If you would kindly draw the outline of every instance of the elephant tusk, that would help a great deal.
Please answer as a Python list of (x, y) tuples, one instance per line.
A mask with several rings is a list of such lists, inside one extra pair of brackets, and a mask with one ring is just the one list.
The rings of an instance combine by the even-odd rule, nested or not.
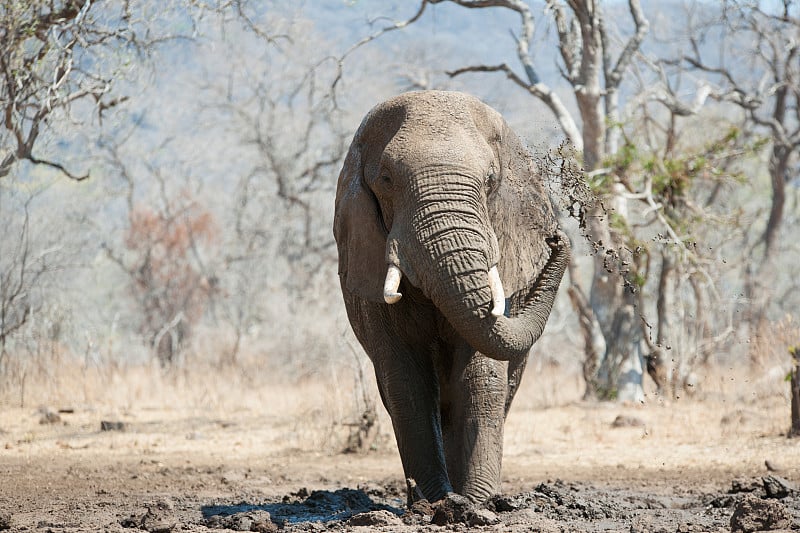
[(384, 285), (384, 290), (383, 294), (385, 302), (388, 304), (393, 304), (399, 301), (403, 295), (398, 291), (402, 275), (401, 270), (396, 265), (390, 264), (388, 267)]
[(495, 264), (488, 272), (488, 281), (492, 296), (493, 307), (491, 311), (492, 316), (498, 317), (504, 315), (505, 311), (505, 296), (504, 291), (497, 267)]

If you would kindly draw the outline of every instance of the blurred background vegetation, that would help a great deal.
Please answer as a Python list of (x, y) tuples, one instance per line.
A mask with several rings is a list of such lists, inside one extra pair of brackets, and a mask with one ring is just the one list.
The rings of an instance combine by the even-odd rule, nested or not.
[[(0, 9), (0, 406), (59, 401), (94, 401), (103, 386), (118, 389), (134, 369), (191, 381), (195, 375), (234, 375), (237, 388), (310, 379), (353, 382), (358, 413), (375, 403), (368, 364), (349, 330), (340, 297), (331, 227), (335, 184), (345, 151), (362, 117), (377, 102), (405, 90), (444, 89), (470, 91), (500, 111), (529, 146), (546, 177), (575, 248), (573, 263), (528, 374), (554, 367), (577, 384), (573, 397), (552, 396), (551, 401), (586, 399), (633, 401), (707, 394), (708, 376), (743, 369), (777, 389), (793, 365), (788, 349), (800, 343), (800, 219), (800, 57), (800, 5), (791, 1), (720, 1), (326, 0), (322, 1), (174, 0), (161, 1), (9, 0)], [(582, 169), (576, 182), (564, 168)]]

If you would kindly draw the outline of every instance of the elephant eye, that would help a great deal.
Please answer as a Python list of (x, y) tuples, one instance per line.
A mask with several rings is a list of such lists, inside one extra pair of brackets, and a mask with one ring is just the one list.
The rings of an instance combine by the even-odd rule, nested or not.
[(491, 193), (496, 189), (497, 183), (497, 178), (496, 174), (492, 169), (489, 173), (486, 178), (485, 185), (487, 193)]
[(383, 190), (390, 190), (392, 187), (392, 180), (391, 173), (386, 170), (387, 169), (382, 169), (378, 174), (376, 182), (377, 187)]

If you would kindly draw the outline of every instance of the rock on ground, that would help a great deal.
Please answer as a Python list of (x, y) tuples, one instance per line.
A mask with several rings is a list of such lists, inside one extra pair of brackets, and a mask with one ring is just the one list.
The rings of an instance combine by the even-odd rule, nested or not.
[(748, 494), (736, 504), (730, 523), (732, 533), (752, 533), (760, 531), (771, 531), (783, 529), (788, 529), (791, 525), (792, 517), (785, 505), (778, 501), (770, 499), (762, 499)]
[(402, 520), (396, 515), (386, 510), (378, 510), (356, 514), (346, 521), (348, 526), (368, 526), (372, 527), (383, 526), (396, 526), (402, 524)]

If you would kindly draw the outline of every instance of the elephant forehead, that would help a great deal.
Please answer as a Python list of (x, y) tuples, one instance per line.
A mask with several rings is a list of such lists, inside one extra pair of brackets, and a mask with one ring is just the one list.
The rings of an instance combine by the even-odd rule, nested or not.
[(399, 170), (415, 171), (427, 166), (458, 165), (469, 167), (488, 164), (491, 151), (474, 126), (452, 122), (445, 124), (441, 122), (436, 123), (409, 121), (402, 127), (388, 144), (385, 151), (385, 156)]
[(390, 107), (401, 107), (405, 112), (407, 117), (412, 118), (436, 117), (441, 118), (448, 115), (452, 117), (464, 117), (468, 116), (472, 107), (485, 105), (474, 97), (465, 93), (450, 91), (415, 91), (402, 94), (388, 100), (385, 104)]

